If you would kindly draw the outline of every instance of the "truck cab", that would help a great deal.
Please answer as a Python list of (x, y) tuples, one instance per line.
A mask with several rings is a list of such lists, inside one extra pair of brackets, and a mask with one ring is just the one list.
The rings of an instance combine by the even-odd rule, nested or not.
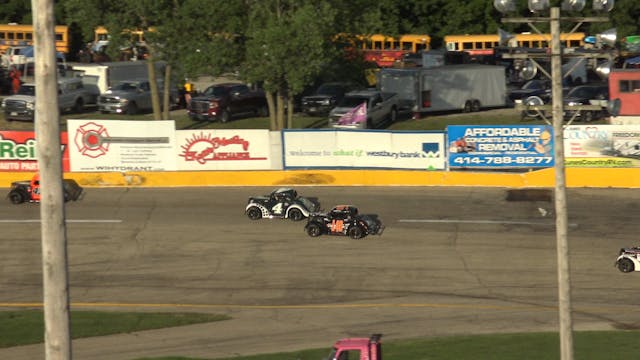
[(383, 334), (374, 334), (369, 338), (346, 338), (336, 341), (328, 358), (328, 360), (382, 360), (382, 345), (380, 340)]
[[(85, 87), (81, 78), (77, 77), (70, 78), (58, 78), (58, 105), (60, 114), (66, 110), (70, 109), (75, 112), (81, 112), (88, 105), (92, 105), (96, 103), (97, 93)], [(2, 102), (2, 107), (7, 121), (18, 120), (29, 121), (33, 121), (35, 117), (35, 100), (36, 92), (35, 83), (23, 83), (18, 91), (18, 93), (4, 98)]]

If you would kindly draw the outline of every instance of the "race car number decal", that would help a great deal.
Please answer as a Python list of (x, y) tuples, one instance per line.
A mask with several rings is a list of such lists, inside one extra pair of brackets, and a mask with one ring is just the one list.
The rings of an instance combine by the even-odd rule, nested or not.
[(334, 232), (342, 232), (344, 229), (344, 221), (342, 220), (332, 220), (331, 225), (331, 231)]

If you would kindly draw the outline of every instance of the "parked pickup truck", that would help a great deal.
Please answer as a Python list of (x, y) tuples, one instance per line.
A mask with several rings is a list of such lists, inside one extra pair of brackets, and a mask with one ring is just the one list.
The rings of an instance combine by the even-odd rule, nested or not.
[[(75, 112), (82, 112), (87, 105), (95, 105), (98, 94), (97, 88), (92, 88), (84, 84), (81, 78), (60, 78), (58, 81), (58, 104), (60, 113), (70, 109)], [(2, 106), (6, 121), (19, 120), (33, 121), (35, 114), (35, 95), (36, 93), (35, 84), (31, 83), (24, 83), (20, 88), (17, 94), (9, 96), (3, 99)]]
[(202, 93), (197, 96), (192, 98), (187, 108), (188, 114), (192, 120), (205, 121), (212, 121), (216, 120), (224, 123), (230, 121), (233, 116), (240, 115), (254, 114), (264, 118), (269, 115), (268, 107), (265, 95), (263, 91), (252, 91), (247, 85), (238, 83), (224, 83), (210, 86)]
[(347, 93), (338, 106), (331, 110), (329, 117), (329, 126), (336, 128), (350, 128), (354, 129), (363, 128), (376, 128), (387, 122), (393, 123), (397, 120), (398, 108), (398, 97), (396, 93), (377, 91), (379, 90), (358, 90)]
[[(147, 79), (136, 79), (128, 81), (122, 81), (100, 95), (98, 101), (98, 108), (101, 113), (114, 113), (131, 115), (135, 115), (142, 111), (151, 111), (153, 108), (150, 81)], [(172, 86), (172, 90), (169, 96), (170, 106), (177, 104), (178, 98), (177, 92)], [(160, 94), (160, 99), (162, 102), (162, 92), (164, 89), (164, 82), (158, 79), (157, 83)]]
[(2, 54), (2, 66), (5, 67), (16, 66), (25, 64), (27, 61), (27, 57), (21, 52), (27, 48), (27, 46), (13, 46), (7, 48), (4, 54)]

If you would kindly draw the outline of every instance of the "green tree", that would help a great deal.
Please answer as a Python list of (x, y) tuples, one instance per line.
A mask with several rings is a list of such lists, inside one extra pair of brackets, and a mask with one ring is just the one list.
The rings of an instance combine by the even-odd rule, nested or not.
[[(242, 68), (244, 77), (249, 81), (262, 83), (266, 92), (270, 115), (270, 129), (277, 130), (291, 126), (293, 107), (293, 97), (302, 91), (306, 85), (310, 84), (313, 80), (332, 59), (332, 45), (331, 38), (334, 33), (333, 27), (335, 12), (326, 1), (266, 0), (251, 1), (246, 47), (246, 58)], [(288, 109), (286, 124), (284, 115), (285, 109)]]

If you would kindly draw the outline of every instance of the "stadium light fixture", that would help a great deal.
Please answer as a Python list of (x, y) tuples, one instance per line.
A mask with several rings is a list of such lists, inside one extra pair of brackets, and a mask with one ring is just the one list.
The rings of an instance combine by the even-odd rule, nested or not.
[(515, 1), (513, 0), (494, 0), (494, 7), (500, 12), (504, 14), (509, 13), (514, 13), (516, 10)]
[(564, 0), (562, 3), (561, 8), (563, 11), (574, 12), (579, 12), (583, 10), (585, 6), (585, 0)]
[(613, 9), (614, 5), (614, 0), (593, 0), (593, 9), (594, 11), (605, 12), (609, 12)]
[(550, 6), (549, 4), (549, 0), (528, 0), (528, 7), (531, 12), (536, 13), (540, 12), (544, 12), (548, 10)]

